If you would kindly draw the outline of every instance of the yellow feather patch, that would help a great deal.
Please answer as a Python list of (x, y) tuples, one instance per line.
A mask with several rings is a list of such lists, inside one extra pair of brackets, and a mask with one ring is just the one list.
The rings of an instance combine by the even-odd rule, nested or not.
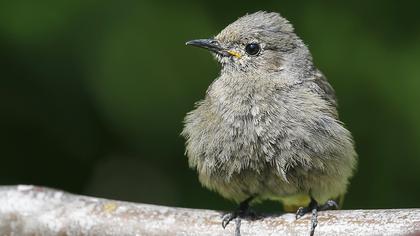
[(303, 194), (298, 194), (300, 195), (295, 195), (281, 198), (281, 200), (283, 203), (284, 211), (287, 212), (296, 212), (299, 207), (305, 207), (309, 205), (310, 199), (309, 195)]
[(232, 50), (228, 50), (227, 52), (231, 55), (239, 59), (240, 57), (241, 59), (241, 55), (239, 53)]

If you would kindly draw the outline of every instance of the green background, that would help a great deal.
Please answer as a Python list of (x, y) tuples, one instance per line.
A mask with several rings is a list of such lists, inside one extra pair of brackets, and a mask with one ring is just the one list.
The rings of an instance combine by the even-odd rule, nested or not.
[[(186, 40), (212, 36), (240, 16), (259, 10), (277, 11), (292, 22), (298, 34), (310, 48), (317, 66), (325, 73), (336, 90), (339, 100), (341, 118), (354, 135), (360, 159), (359, 167), (346, 196), (345, 208), (403, 208), (420, 206), (420, 14), (420, 1), (234, 1), (219, 0), (205, 1), (135, 1), (61, 0), (29, 1), (15, 0), (0, 2), (0, 185), (31, 184), (53, 187), (76, 193), (123, 200), (176, 206), (230, 210), (234, 207), (232, 203), (201, 187), (194, 171), (189, 169), (184, 152), (184, 141), (180, 136), (183, 117), (204, 94), (207, 87), (218, 74), (218, 65), (207, 52), (184, 46)], [(281, 206), (271, 203), (265, 205), (266, 210), (279, 211)]]

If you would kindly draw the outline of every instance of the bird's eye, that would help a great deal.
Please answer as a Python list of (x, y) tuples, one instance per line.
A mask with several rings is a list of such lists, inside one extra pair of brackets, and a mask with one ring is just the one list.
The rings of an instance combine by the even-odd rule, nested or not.
[(251, 44), (247, 44), (245, 48), (246, 53), (250, 55), (257, 55), (261, 50), (261, 48), (259, 44), (255, 43), (249, 43)]

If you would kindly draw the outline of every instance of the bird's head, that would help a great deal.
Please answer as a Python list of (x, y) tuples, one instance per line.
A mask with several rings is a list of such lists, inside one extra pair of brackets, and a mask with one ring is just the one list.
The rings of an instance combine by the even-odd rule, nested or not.
[(302, 57), (308, 57), (308, 51), (306, 47), (294, 32), (293, 26), (285, 19), (277, 13), (269, 13), (260, 11), (255, 13), (246, 15), (240, 18), (225, 28), (214, 38), (193, 40), (187, 42), (186, 44), (207, 49), (213, 53), (222, 66), (224, 72), (267, 73), (282, 70), (285, 63), (291, 58), (301, 54)]

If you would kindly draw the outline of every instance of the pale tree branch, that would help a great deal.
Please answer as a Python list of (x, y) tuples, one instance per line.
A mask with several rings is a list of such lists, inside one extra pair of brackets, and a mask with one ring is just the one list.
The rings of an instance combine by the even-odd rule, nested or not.
[[(170, 207), (110, 200), (71, 194), (64, 192), (46, 188), (30, 186), (5, 186), (0, 188), (0, 235), (142, 235), (231, 235), (235, 235), (235, 222), (231, 222), (225, 230), (221, 226), (221, 218), (222, 212), (207, 210)], [(314, 235), (402, 235), (415, 234), (420, 235), (420, 209), (385, 209), (383, 210), (348, 210), (320, 212), (318, 218), (318, 225)], [(241, 235), (308, 235), (310, 226), (310, 214), (296, 221), (293, 213), (280, 215), (268, 216), (262, 219), (253, 221), (242, 220), (241, 229)]]

